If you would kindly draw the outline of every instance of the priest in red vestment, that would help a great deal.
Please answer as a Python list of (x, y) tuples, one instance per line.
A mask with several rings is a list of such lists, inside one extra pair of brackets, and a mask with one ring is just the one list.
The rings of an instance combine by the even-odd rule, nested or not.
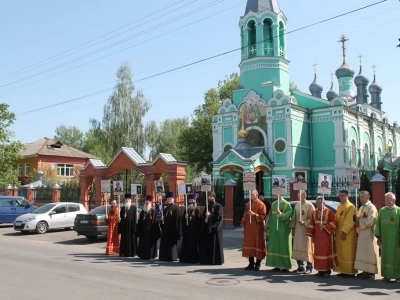
[(265, 228), (265, 219), (267, 212), (265, 204), (258, 198), (258, 190), (253, 190), (250, 195), (251, 207), (250, 202), (246, 204), (244, 213), (241, 221), (241, 225), (244, 229), (244, 235), (242, 253), (242, 257), (247, 257), (249, 260), (249, 264), (244, 270), (250, 270), (259, 271), (261, 262), (266, 257), (266, 243), (264, 230)]
[[(313, 212), (311, 220), (307, 231), (307, 235), (311, 236), (314, 243), (314, 251), (313, 255), (315, 268), (318, 272), (315, 276), (327, 278), (330, 277), (331, 271), (334, 268), (338, 267), (338, 262), (334, 239), (337, 222), (336, 215), (328, 208), (324, 204), (325, 201), (323, 197), (317, 197), (316, 201), (317, 205), (317, 209)], [(322, 212), (322, 224), (321, 221), (321, 210)]]
[(112, 200), (110, 209), (106, 215), (105, 220), (108, 226), (107, 235), (106, 255), (116, 254), (119, 254), (120, 246), (120, 237), (118, 232), (119, 214), (119, 210), (117, 206), (116, 200)]

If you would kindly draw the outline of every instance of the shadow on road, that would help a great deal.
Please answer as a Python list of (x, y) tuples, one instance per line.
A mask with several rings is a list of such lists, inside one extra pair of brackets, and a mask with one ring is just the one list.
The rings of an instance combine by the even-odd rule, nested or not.
[(68, 245), (78, 245), (97, 244), (104, 243), (106, 242), (106, 238), (104, 237), (98, 237), (98, 238), (94, 240), (90, 240), (83, 236), (77, 236), (77, 237), (73, 239), (55, 242), (55, 244)]
[(356, 277), (352, 278), (342, 278), (333, 274), (332, 274), (330, 278), (322, 278), (314, 276), (314, 274), (308, 275), (300, 275), (292, 273), (285, 273), (270, 271), (268, 269), (260, 270), (259, 272), (249, 271), (245, 271), (244, 268), (229, 268), (207, 269), (204, 268), (186, 272), (189, 273), (200, 273), (212, 275), (238, 276), (238, 277), (246, 275), (256, 276), (258, 278), (246, 279), (241, 281), (264, 281), (271, 284), (279, 284), (291, 282), (298, 283), (318, 283), (320, 288), (315, 289), (320, 291), (329, 292), (343, 291), (343, 287), (347, 287), (351, 290), (360, 290), (360, 293), (373, 296), (382, 295), (390, 295), (383, 292), (363, 292), (361, 291), (368, 288), (384, 290), (398, 290), (397, 293), (400, 293), (400, 287), (398, 283), (392, 282), (383, 282), (380, 280), (365, 280)]

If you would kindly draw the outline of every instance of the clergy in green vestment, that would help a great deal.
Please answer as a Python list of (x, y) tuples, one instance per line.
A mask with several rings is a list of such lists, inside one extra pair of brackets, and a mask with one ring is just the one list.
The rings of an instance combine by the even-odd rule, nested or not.
[(393, 193), (390, 192), (385, 194), (385, 202), (386, 206), (380, 209), (376, 223), (375, 234), (378, 240), (378, 243), (381, 247), (381, 274), (384, 281), (389, 281), (394, 279), (398, 281), (400, 280), (400, 208), (395, 205), (396, 198)]
[(290, 225), (291, 222), (292, 210), (290, 203), (284, 199), (281, 195), (274, 195), (278, 199), (272, 205), (270, 214), (267, 225), (267, 232), (269, 232), (269, 236), (267, 250), (266, 266), (274, 267), (273, 271), (279, 271), (286, 272), (292, 268), (291, 255), (292, 257), (292, 237)]

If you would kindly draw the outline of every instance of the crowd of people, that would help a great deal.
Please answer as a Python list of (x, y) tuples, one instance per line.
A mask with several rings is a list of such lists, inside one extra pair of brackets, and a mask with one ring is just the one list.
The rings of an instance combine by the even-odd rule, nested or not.
[(130, 194), (126, 194), (124, 204), (119, 211), (116, 200), (111, 200), (111, 207), (105, 218), (108, 225), (106, 254), (111, 255), (115, 254), (125, 257), (133, 257), (137, 256), (142, 259), (153, 259), (157, 258), (161, 261), (179, 261), (183, 263), (217, 265), (224, 264), (223, 245), (223, 217), (222, 206), (215, 201), (215, 192), (210, 192), (208, 196), (208, 209), (204, 209), (202, 213), (197, 205), (195, 194), (188, 195), (188, 205), (182, 213), (179, 206), (175, 204), (173, 192), (167, 192), (165, 204), (159, 197), (153, 206), (154, 197), (150, 195), (146, 196), (143, 208), (139, 214), (137, 207), (132, 201)]
[[(269, 271), (280, 272), (289, 272), (292, 268), (292, 260), (297, 261), (297, 267), (291, 271), (300, 274), (311, 274), (315, 268), (317, 277), (329, 278), (333, 269), (339, 277), (348, 278), (357, 276), (367, 280), (375, 278), (379, 268), (384, 281), (400, 280), (400, 207), (395, 206), (396, 198), (393, 193), (385, 194), (385, 206), (378, 211), (372, 202), (368, 191), (360, 191), (360, 205), (358, 212), (348, 197), (348, 191), (343, 190), (339, 192), (340, 202), (335, 213), (325, 205), (325, 198), (316, 197), (316, 208), (309, 202), (305, 191), (299, 191), (299, 200), (294, 207), (280, 195), (275, 195), (276, 200), (270, 205), (266, 205), (257, 191), (253, 190), (250, 195), (250, 200), (247, 204), (240, 224), (244, 229), (242, 256), (248, 258), (249, 263), (245, 270), (260, 271), (262, 260), (266, 258), (265, 265), (273, 268)], [(117, 254), (128, 257), (137, 256), (142, 259), (153, 259), (157, 258), (161, 261), (179, 261), (183, 263), (220, 265), (224, 263), (223, 244), (223, 217), (222, 206), (215, 202), (215, 192), (209, 192), (207, 208), (202, 213), (197, 205), (195, 194), (188, 195), (188, 206), (182, 211), (174, 202), (174, 193), (168, 191), (165, 204), (158, 199), (153, 207), (153, 196), (147, 195), (142, 210), (139, 214), (128, 193), (124, 205), (119, 212), (115, 200), (111, 202), (111, 208), (106, 217), (108, 228), (106, 254)]]
[(383, 281), (400, 281), (400, 208), (395, 205), (396, 198), (393, 193), (385, 194), (385, 207), (381, 208), (379, 213), (370, 200), (370, 193), (366, 191), (360, 191), (360, 199), (361, 205), (358, 211), (348, 198), (348, 191), (344, 190), (340, 191), (339, 196), (341, 201), (335, 213), (324, 205), (325, 201), (323, 197), (316, 197), (316, 208), (309, 202), (305, 191), (299, 191), (299, 202), (292, 208), (289, 202), (283, 199), (281, 195), (275, 195), (276, 201), (272, 203), (271, 210), (269, 214), (265, 205), (259, 198), (258, 193), (255, 189), (250, 196), (250, 201), (246, 205), (241, 224), (244, 229), (244, 236), (242, 256), (249, 258), (249, 265), (244, 269), (259, 271), (262, 259), (266, 258), (266, 266), (272, 267), (271, 271), (282, 272), (289, 272), (292, 267), (292, 259), (297, 262), (297, 268), (291, 271), (300, 274), (311, 274), (314, 267), (317, 272), (315, 276), (326, 278), (330, 277), (332, 270), (339, 276), (346, 278), (357, 276), (367, 280), (374, 279), (378, 271), (379, 263)]

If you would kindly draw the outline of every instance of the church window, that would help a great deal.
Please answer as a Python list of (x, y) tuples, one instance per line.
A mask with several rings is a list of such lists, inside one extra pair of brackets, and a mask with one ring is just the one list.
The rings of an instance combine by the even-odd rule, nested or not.
[(264, 55), (269, 56), (274, 56), (273, 37), (272, 25), (272, 21), (269, 19), (265, 19), (263, 23), (263, 35), (264, 51)]
[(282, 139), (278, 139), (275, 143), (274, 147), (275, 151), (279, 153), (283, 153), (286, 149), (286, 142)]
[(370, 159), (369, 149), (368, 144), (365, 144), (364, 149), (364, 167), (365, 169), (369, 169)]
[(232, 146), (230, 145), (226, 145), (224, 148), (224, 152), (226, 152), (230, 150), (231, 148), (232, 150)]
[(351, 145), (351, 163), (353, 166), (357, 166), (357, 155), (356, 144), (354, 140), (352, 140)]
[(248, 55), (249, 57), (253, 57), (256, 56), (257, 52), (256, 37), (256, 29), (255, 22), (254, 20), (250, 20), (248, 24), (248, 51), (249, 51)]
[(279, 51), (280, 51), (279, 55), (283, 57), (285, 57), (285, 30), (283, 22), (280, 22), (279, 25)]
[(382, 151), (380, 147), (378, 149), (378, 158), (379, 160), (382, 156)]
[(264, 147), (265, 145), (264, 137), (260, 131), (253, 129), (248, 131), (247, 141), (250, 145), (252, 147)]

